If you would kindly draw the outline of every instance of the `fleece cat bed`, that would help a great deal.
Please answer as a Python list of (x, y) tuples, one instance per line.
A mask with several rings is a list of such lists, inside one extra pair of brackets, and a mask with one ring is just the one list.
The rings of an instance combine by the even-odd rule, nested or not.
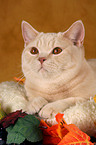
[[(64, 117), (63, 117), (67, 124), (74, 124), (81, 130), (91, 136), (96, 135), (96, 103), (92, 97), (89, 98), (91, 99), (85, 102), (75, 104), (77, 105), (72, 106), (64, 111), (65, 112), (59, 112), (64, 114)], [(25, 93), (24, 86), (15, 82), (11, 81), (12, 82), (2, 82), (0, 85), (0, 101), (2, 108), (3, 109), (5, 113), (10, 114), (8, 113), (13, 112), (17, 110), (21, 110), (22, 109), (23, 113), (26, 109), (26, 105), (27, 101)], [(56, 119), (54, 118), (49, 118), (44, 120), (49, 124), (53, 125), (56, 124)]]

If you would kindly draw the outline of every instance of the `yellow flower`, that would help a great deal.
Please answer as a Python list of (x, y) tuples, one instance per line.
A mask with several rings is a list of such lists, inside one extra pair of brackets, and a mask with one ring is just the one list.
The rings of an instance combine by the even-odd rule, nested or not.
[(2, 110), (1, 105), (0, 103), (0, 120), (4, 117), (6, 116), (5, 112)]

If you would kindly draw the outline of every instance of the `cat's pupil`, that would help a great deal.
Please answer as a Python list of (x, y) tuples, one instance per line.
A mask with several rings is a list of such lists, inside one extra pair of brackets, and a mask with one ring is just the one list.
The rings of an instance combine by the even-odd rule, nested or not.
[(37, 48), (36, 47), (32, 47), (30, 53), (33, 54), (38, 54), (39, 52)]
[(60, 47), (56, 47), (54, 48), (52, 53), (54, 54), (58, 54), (62, 52), (62, 49)]

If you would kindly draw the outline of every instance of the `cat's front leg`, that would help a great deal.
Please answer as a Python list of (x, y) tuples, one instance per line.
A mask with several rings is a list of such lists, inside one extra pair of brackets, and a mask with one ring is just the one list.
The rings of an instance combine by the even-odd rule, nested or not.
[(74, 98), (76, 97), (71, 97), (69, 98), (68, 98), (60, 100), (50, 103), (49, 103), (43, 107), (39, 113), (39, 116), (43, 118), (53, 118), (56, 114), (60, 112), (64, 112), (64, 110), (65, 110), (71, 106), (75, 105), (77, 101), (78, 102), (82, 102), (86, 100), (86, 99), (79, 97)]
[(30, 114), (34, 114), (39, 112), (42, 107), (48, 103), (49, 102), (42, 97), (35, 97), (31, 99), (28, 101), (28, 103), (26, 109), (26, 113)]

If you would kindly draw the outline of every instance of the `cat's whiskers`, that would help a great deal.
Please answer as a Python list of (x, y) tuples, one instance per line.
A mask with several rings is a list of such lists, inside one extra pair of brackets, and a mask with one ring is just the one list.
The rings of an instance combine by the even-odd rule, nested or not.
[(18, 84), (19, 84), (21, 80), (25, 78), (23, 74), (22, 78), (21, 76), (20, 79), (17, 83)]
[[(20, 78), (20, 80), (16, 83), (19, 84), (21, 80), (25, 78), (24, 74), (23, 74), (17, 78)], [(29, 75), (30, 71), (25, 74), (28, 75)]]
[[(24, 76), (23, 74), (22, 75), (19, 75), (20, 73), (17, 73), (17, 75), (16, 76), (18, 76), (20, 79), (22, 76)], [(19, 75), (19, 76), (18, 75)]]

